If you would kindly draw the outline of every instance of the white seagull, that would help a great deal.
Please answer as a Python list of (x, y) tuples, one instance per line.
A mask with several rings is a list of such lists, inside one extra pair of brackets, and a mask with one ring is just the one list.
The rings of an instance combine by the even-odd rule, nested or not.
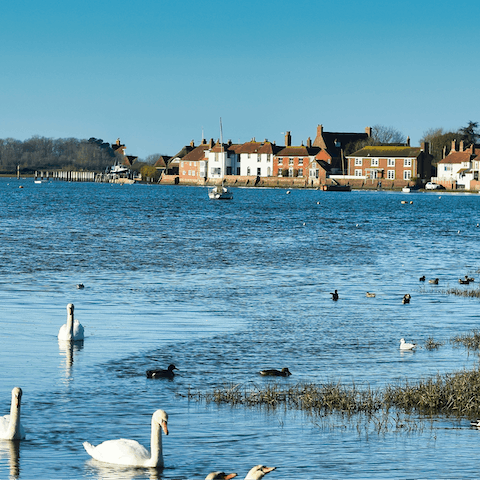
[(401, 338), (400, 343), (400, 350), (412, 350), (416, 348), (417, 346), (417, 344), (410, 343), (406, 343), (404, 339), (405, 338)]

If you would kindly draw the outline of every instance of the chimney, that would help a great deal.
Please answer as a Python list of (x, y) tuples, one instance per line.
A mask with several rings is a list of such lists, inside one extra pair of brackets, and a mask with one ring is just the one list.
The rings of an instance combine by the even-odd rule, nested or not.
[(214, 144), (213, 138), (211, 138), (209, 142), (209, 145), (210, 149), (213, 148)]
[(312, 142), (310, 137), (308, 137), (307, 142), (307, 147), (310, 148), (312, 147)]
[(406, 146), (410, 147), (410, 137), (409, 136), (407, 137)]
[(117, 138), (116, 143), (117, 146), (120, 146), (120, 140), (121, 139)]
[(456, 140), (452, 140), (451, 151), (451, 152), (455, 152), (456, 150)]
[(430, 146), (429, 142), (422, 142), (421, 145), (421, 150), (427, 154), (430, 154)]
[(369, 138), (372, 136), (372, 127), (366, 127), (365, 130), (365, 132)]
[(285, 146), (291, 146), (291, 138), (290, 131), (287, 131), (285, 135)]
[(194, 141), (193, 139), (190, 143), (190, 145), (192, 148), (195, 147)]
[(322, 136), (323, 134), (323, 125), (318, 125), (317, 128), (317, 137)]
[(446, 156), (446, 146), (444, 146), (442, 150), (442, 158), (443, 160)]
[(459, 152), (461, 152), (465, 151), (464, 146), (464, 140), (462, 140), (460, 141)]

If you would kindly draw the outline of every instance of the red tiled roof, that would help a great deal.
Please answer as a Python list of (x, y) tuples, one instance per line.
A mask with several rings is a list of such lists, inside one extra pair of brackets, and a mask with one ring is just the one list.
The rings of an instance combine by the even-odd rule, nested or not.
[(456, 152), (452, 152), (439, 162), (439, 163), (446, 164), (457, 164), (465, 162), (469, 162), (472, 159), (476, 157), (476, 155), (472, 155), (471, 152), (458, 152), (454, 151)]
[(320, 147), (311, 147), (311, 148), (304, 146), (289, 146), (287, 147), (283, 147), (280, 151), (276, 152), (278, 157), (282, 156), (290, 156), (299, 157), (299, 156), (303, 157), (311, 155), (316, 155), (320, 151)]

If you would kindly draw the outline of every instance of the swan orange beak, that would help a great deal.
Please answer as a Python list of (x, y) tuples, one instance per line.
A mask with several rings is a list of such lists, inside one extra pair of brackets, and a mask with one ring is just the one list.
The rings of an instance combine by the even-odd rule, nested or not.
[(161, 421), (161, 425), (163, 430), (166, 436), (167, 434), (168, 436), (168, 429), (167, 424), (164, 420), (162, 423)]
[(237, 474), (236, 473), (232, 473), (230, 474), (229, 474), (224, 477), (226, 479), (224, 480), (229, 480), (237, 476)]
[(265, 474), (270, 472), (276, 469), (276, 467), (263, 467), (262, 470)]

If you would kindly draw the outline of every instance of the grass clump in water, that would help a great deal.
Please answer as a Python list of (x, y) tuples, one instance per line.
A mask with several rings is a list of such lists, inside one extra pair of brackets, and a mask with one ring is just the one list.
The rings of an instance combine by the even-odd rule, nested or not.
[(477, 350), (480, 348), (480, 331), (475, 329), (471, 333), (462, 335), (459, 335), (452, 338), (451, 341), (454, 345), (458, 346), (462, 345), (468, 349)]
[(444, 345), (444, 342), (435, 341), (433, 338), (434, 337), (428, 337), (425, 343), (425, 347), (427, 350), (431, 350), (438, 349), (439, 347)]
[(480, 288), (474, 289), (468, 289), (452, 288), (447, 290), (446, 289), (445, 293), (459, 296), (475, 298), (480, 298)]

